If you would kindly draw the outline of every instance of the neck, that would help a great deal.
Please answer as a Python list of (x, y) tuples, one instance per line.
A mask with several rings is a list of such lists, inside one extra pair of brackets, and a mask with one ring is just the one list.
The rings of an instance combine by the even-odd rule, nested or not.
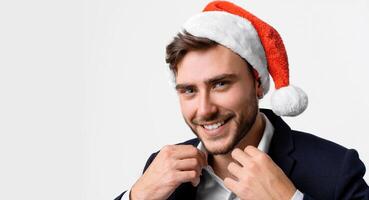
[[(259, 112), (253, 125), (249, 131), (245, 136), (234, 148), (238, 148), (242, 150), (246, 148), (247, 146), (251, 145), (257, 147), (263, 135), (263, 134), (265, 127), (265, 119), (260, 112)], [(230, 173), (228, 172), (227, 167), (230, 162), (234, 161), (232, 157), (231, 156), (231, 151), (230, 153), (221, 155), (217, 155), (213, 156), (212, 157), (209, 161), (209, 165), (211, 165), (214, 171), (223, 181), (225, 177), (232, 177)]]

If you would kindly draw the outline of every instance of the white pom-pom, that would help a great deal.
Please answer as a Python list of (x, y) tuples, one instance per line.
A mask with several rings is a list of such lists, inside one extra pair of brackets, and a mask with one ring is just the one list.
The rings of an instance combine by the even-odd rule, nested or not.
[(275, 114), (279, 116), (296, 116), (300, 114), (307, 108), (308, 102), (308, 98), (305, 92), (301, 89), (297, 87), (291, 85), (284, 87), (280, 88), (273, 93), (271, 97), (271, 103), (272, 109)]

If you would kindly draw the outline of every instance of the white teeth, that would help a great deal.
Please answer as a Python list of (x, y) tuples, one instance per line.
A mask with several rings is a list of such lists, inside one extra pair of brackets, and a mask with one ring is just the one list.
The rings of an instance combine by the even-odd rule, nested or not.
[(219, 122), (214, 124), (208, 125), (203, 125), (203, 127), (209, 130), (217, 129), (218, 128), (224, 124), (224, 121)]

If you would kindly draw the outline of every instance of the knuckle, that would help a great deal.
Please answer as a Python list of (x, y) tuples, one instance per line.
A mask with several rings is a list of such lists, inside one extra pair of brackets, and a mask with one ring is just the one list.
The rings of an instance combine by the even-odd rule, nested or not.
[(188, 152), (192, 155), (196, 155), (198, 152), (197, 148), (196, 148), (192, 146), (191, 146), (188, 151), (190, 151)]
[(231, 155), (233, 158), (236, 157), (236, 153), (237, 155), (236, 150), (238, 149), (234, 149), (231, 153)]
[(228, 189), (230, 187), (231, 183), (230, 184), (231, 180), (231, 179), (227, 177), (224, 179), (224, 184)]
[(232, 158), (233, 157), (237, 157), (237, 154), (238, 156), (241, 150), (239, 148), (235, 148), (231, 153)]
[(261, 162), (266, 163), (264, 162), (268, 162), (269, 158), (269, 156), (267, 154), (263, 153), (264, 154), (259, 154), (258, 156), (258, 160)]
[(253, 146), (249, 145), (245, 148), (246, 153), (247, 152), (249, 151), (252, 150)]
[(190, 179), (195, 179), (197, 176), (197, 172), (195, 171), (190, 171), (189, 170), (188, 175)]
[(231, 167), (232, 163), (229, 163), (227, 166), (227, 170), (230, 171), (232, 170), (232, 165)]
[(171, 169), (177, 169), (179, 166), (179, 162), (176, 162), (172, 161), (174, 162), (169, 162), (168, 164)]
[(172, 148), (172, 146), (170, 145), (165, 145), (162, 149), (162, 151), (170, 151)]
[(194, 167), (196, 167), (200, 165), (200, 161), (197, 159), (191, 159), (191, 165)]
[(170, 156), (173, 148), (171, 145), (165, 145), (161, 150), (162, 154), (164, 154), (166, 156)]
[(231, 171), (235, 166), (234, 167), (235, 163), (231, 162), (230, 162), (227, 167), (227, 169)]

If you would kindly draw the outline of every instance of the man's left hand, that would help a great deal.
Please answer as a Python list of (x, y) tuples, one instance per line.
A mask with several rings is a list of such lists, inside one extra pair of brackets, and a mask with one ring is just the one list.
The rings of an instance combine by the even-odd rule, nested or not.
[(297, 189), (284, 173), (273, 161), (267, 154), (252, 146), (247, 146), (244, 151), (238, 148), (232, 151), (232, 156), (235, 162), (231, 162), (228, 166), (229, 171), (233, 177), (225, 177), (224, 182), (225, 186), (237, 195), (241, 199), (245, 200), (250, 199), (278, 199), (289, 200), (293, 196)]

